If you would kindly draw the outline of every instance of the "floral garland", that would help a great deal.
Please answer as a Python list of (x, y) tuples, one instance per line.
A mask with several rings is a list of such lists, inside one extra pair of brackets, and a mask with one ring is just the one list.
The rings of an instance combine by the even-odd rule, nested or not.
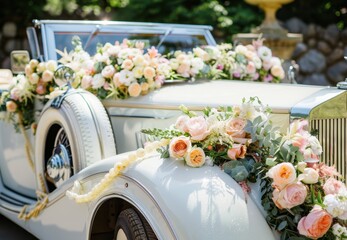
[(156, 141), (148, 144), (143, 148), (138, 149), (134, 152), (129, 154), (126, 158), (121, 161), (116, 163), (113, 168), (111, 168), (107, 174), (89, 191), (87, 193), (83, 193), (83, 189), (82, 185), (79, 181), (75, 181), (72, 189), (66, 192), (67, 197), (74, 200), (78, 203), (82, 203), (91, 201), (98, 197), (105, 189), (109, 187), (112, 182), (116, 178), (123, 172), (132, 164), (136, 162), (144, 159), (148, 156), (152, 155), (158, 149), (165, 146), (169, 143), (165, 138), (160, 141)]
[(70, 52), (57, 50), (61, 57), (58, 62), (54, 61), (42, 62), (32, 59), (25, 68), (25, 75), (21, 74), (14, 77), (8, 91), (0, 92), (0, 111), (6, 111), (8, 119), (18, 128), (18, 122), (16, 118), (16, 113), (22, 113), (23, 117), (22, 123), (26, 127), (32, 126), (35, 133), (34, 105), (36, 99), (44, 103), (66, 91), (65, 82), (53, 77), (59, 64), (70, 67), (75, 73), (71, 83), (73, 88), (82, 88), (91, 92), (101, 99), (121, 99), (143, 95), (161, 87), (165, 80), (182, 80), (196, 78), (229, 79), (269, 82), (279, 82), (285, 75), (279, 58), (273, 57), (270, 49), (263, 45), (262, 40), (258, 40), (247, 46), (239, 45), (232, 49), (232, 44), (223, 44), (216, 46), (207, 46), (194, 48), (191, 52), (177, 51), (164, 57), (153, 47), (145, 50), (143, 42), (136, 42), (125, 40), (121, 43), (117, 42), (113, 44), (107, 43), (97, 48), (97, 52), (93, 57), (83, 50), (80, 39), (76, 36), (72, 42), (74, 46), (74, 50)]

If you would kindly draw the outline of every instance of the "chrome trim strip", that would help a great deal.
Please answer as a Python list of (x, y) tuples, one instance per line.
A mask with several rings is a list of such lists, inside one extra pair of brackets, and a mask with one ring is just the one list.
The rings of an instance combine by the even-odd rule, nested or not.
[[(346, 91), (335, 88), (334, 88), (328, 87), (330, 88), (325, 88), (315, 93), (301, 101), (294, 106), (292, 108), (290, 112), (292, 118), (306, 118), (310, 115), (313, 110), (313, 109), (326, 102), (328, 102), (337, 97), (340, 95), (342, 97), (342, 93), (346, 95)], [(335, 112), (343, 115), (340, 117), (345, 117), (347, 116), (346, 107), (347, 102), (345, 102), (341, 104), (343, 104), (345, 108), (343, 110), (345, 111), (339, 112), (337, 111)], [(328, 118), (335, 118), (338, 116), (331, 116)]]
[(89, 25), (94, 24), (116, 26), (126, 26), (128, 27), (133, 26), (156, 27), (170, 27), (185, 28), (204, 29), (209, 30), (213, 30), (213, 27), (209, 25), (205, 25), (183, 24), (175, 24), (165, 23), (143, 22), (137, 22), (115, 21), (103, 21), (81, 20), (39, 20), (38, 22), (40, 26), (47, 24), (72, 24)]

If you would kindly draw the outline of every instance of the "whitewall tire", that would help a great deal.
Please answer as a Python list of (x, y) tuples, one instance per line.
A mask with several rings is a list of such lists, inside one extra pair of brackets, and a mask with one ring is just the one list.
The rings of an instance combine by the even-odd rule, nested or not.
[[(58, 159), (62, 158), (56, 154), (62, 152), (63, 157), (70, 166), (65, 168), (65, 172), (58, 174), (63, 175), (69, 174), (66, 172), (70, 168), (70, 177), (84, 168), (100, 160), (116, 154), (116, 149), (114, 137), (110, 121), (105, 109), (97, 97), (86, 91), (79, 91), (72, 90), (65, 97), (60, 107), (56, 108), (51, 107), (49, 101), (46, 105), (41, 114), (38, 125), (35, 140), (35, 162), (36, 174), (38, 174), (38, 188), (43, 191), (47, 190), (50, 192), (55, 189), (55, 185), (46, 180), (49, 179), (52, 181), (52, 177), (47, 177), (47, 171), (54, 175), (55, 168), (46, 169), (48, 161), (52, 161), (52, 157), (56, 155)], [(61, 184), (60, 180), (56, 185)], [(56, 149), (64, 149), (59, 151)]]

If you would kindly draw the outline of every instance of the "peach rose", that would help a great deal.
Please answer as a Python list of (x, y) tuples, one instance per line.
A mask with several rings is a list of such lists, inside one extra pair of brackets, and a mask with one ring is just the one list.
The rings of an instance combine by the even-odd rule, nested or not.
[(339, 181), (332, 177), (330, 177), (325, 183), (323, 186), (323, 188), (325, 195), (332, 194), (337, 194), (342, 190), (346, 190), (346, 186), (340, 181)]
[(29, 66), (31, 65), (26, 65), (25, 68), (25, 75), (29, 76), (30, 75), (33, 73), (33, 69)]
[(285, 162), (278, 164), (273, 167), (268, 171), (267, 176), (273, 179), (274, 183), (273, 184), (280, 190), (282, 190), (286, 185), (294, 182), (296, 178), (296, 171), (294, 167), (291, 163)]
[(46, 62), (46, 69), (52, 72), (56, 71), (57, 67), (57, 62), (53, 60), (48, 60), (50, 61)]
[(229, 149), (227, 153), (228, 157), (233, 160), (235, 160), (239, 158), (243, 159), (245, 156), (247, 149), (248, 148), (244, 145), (240, 144), (233, 144), (232, 148)]
[(15, 112), (17, 109), (17, 104), (13, 101), (7, 101), (6, 104), (6, 108), (8, 112)]
[(277, 78), (283, 79), (285, 77), (285, 73), (282, 67), (283, 66), (278, 65), (274, 65), (273, 67), (272, 65), (270, 72), (271, 70), (271, 74), (275, 77), (279, 77)]
[(307, 216), (300, 219), (297, 228), (300, 234), (312, 239), (316, 239), (321, 237), (330, 229), (332, 222), (332, 216), (324, 210), (319, 206), (315, 205), (315, 206)]
[(178, 159), (185, 157), (187, 153), (190, 149), (191, 147), (191, 143), (189, 138), (187, 137), (182, 136), (178, 137), (174, 137), (171, 141), (169, 145), (169, 153), (171, 157)]
[(45, 70), (42, 74), (42, 80), (45, 82), (49, 82), (53, 80), (53, 72), (49, 70)]
[(143, 73), (145, 78), (148, 79), (153, 79), (155, 75), (155, 69), (151, 67), (145, 67)]
[(131, 84), (130, 85), (128, 89), (129, 95), (132, 97), (138, 97), (140, 95), (141, 91), (141, 87), (139, 83), (136, 82)]
[(281, 190), (275, 189), (273, 193), (273, 198), (272, 198), (276, 206), (280, 209), (290, 209), (296, 206), (300, 205), (304, 202), (307, 195), (307, 190), (305, 186), (301, 183), (300, 182), (296, 183), (288, 184), (285, 188)]
[(209, 132), (208, 131), (208, 126), (206, 120), (201, 116), (197, 116), (199, 117), (193, 117), (188, 120), (186, 124), (188, 129), (189, 134), (191, 135), (191, 139), (196, 141), (200, 141), (204, 139), (205, 139)]
[(198, 148), (192, 148), (187, 154), (185, 158), (185, 160), (188, 166), (193, 167), (201, 167), (205, 162), (205, 154), (203, 150), (204, 149)]

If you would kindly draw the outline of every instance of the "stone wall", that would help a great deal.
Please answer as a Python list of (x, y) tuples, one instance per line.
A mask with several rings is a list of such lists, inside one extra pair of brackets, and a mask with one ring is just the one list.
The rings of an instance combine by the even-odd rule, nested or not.
[[(299, 71), (296, 78), (298, 83), (317, 85), (330, 85), (334, 86), (338, 81), (344, 81), (347, 76), (347, 62), (344, 58), (347, 54), (347, 28), (340, 32), (335, 25), (331, 25), (325, 28), (312, 24), (306, 24), (297, 18), (293, 18), (283, 23), (283, 26), (293, 33), (302, 33), (304, 37), (303, 42), (297, 45), (292, 57), (299, 66)], [(12, 50), (29, 50), (27, 41), (25, 37), (25, 30), (18, 29), (15, 23), (11, 22), (5, 22), (0, 28), (0, 68), (10, 68), (10, 54)]]
[(343, 56), (347, 56), (347, 29), (341, 31), (334, 25), (330, 25), (325, 28), (312, 24), (306, 24), (299, 19), (293, 18), (284, 23), (284, 27), (288, 29), (289, 32), (298, 33), (302, 33), (304, 39), (302, 43), (297, 44), (296, 48), (293, 53), (292, 58), (295, 60), (299, 67), (299, 72), (297, 78), (298, 83), (317, 85), (330, 85), (335, 86), (339, 81), (344, 81), (347, 76), (347, 60), (345, 60)]

